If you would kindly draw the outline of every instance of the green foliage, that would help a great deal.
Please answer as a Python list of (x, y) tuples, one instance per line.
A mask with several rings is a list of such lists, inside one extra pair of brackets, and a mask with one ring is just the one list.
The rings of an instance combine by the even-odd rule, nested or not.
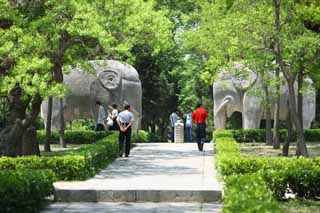
[[(240, 143), (245, 142), (259, 142), (264, 143), (266, 140), (266, 130), (264, 129), (250, 129), (248, 130), (224, 130), (214, 131), (213, 136), (213, 138), (224, 137), (233, 137), (236, 141)], [(319, 142), (320, 140), (320, 129), (308, 129), (304, 130), (304, 136), (306, 141), (311, 142)], [(286, 135), (286, 130), (282, 129), (281, 131), (280, 129), (280, 139), (282, 142), (285, 141)], [(293, 140), (296, 138), (296, 134), (294, 130), (292, 136)]]
[(137, 132), (133, 132), (132, 135), (131, 139), (132, 143), (145, 143), (150, 142), (149, 133), (145, 131), (141, 130)]
[(38, 212), (42, 208), (45, 203), (46, 197), (52, 195), (54, 190), (53, 183), (55, 179), (54, 175), (51, 171), (47, 170), (26, 170), (23, 169), (19, 170), (0, 170), (0, 193), (1, 201), (0, 199), (1, 212), (11, 213), (20, 212), (24, 212), (29, 213)]
[(247, 174), (242, 176), (236, 175), (227, 177), (226, 182), (225, 194), (224, 201), (224, 207), (223, 212), (227, 213), (240, 212), (247, 212), (258, 213), (262, 212), (267, 213), (272, 213), (281, 212), (277, 201), (273, 198), (272, 193), (268, 188), (265, 183), (262, 177), (258, 174)]
[(76, 131), (83, 130), (93, 130), (95, 126), (95, 123), (93, 119), (76, 119), (78, 120), (73, 120), (73, 121), (68, 124), (70, 125), (66, 125), (66, 129), (71, 130), (78, 130)]
[[(266, 185), (268, 189), (272, 191), (274, 196), (278, 199), (284, 199), (286, 193), (290, 192), (301, 198), (310, 198), (314, 199), (320, 195), (320, 189), (319, 185), (320, 175), (320, 158), (294, 158), (272, 157), (268, 157), (264, 158), (260, 157), (249, 157), (241, 156), (239, 146), (235, 140), (229, 135), (230, 131), (219, 131), (213, 134), (216, 142), (217, 162), (217, 167), (221, 175), (228, 180), (228, 176), (233, 176), (233, 179), (241, 179), (243, 175), (252, 174), (257, 178), (263, 180), (262, 185)], [(233, 189), (232, 182), (227, 182), (227, 190), (235, 190), (234, 193), (238, 190), (236, 185), (236, 189)], [(252, 191), (253, 194), (247, 196), (252, 196), (256, 192)], [(248, 187), (248, 188), (250, 192), (250, 187)]]
[[(118, 132), (97, 131), (80, 131), (72, 132), (67, 131), (65, 135), (67, 143), (86, 144), (78, 149), (68, 151), (51, 156), (47, 156), (39, 157), (35, 156), (29, 157), (20, 157), (16, 158), (4, 157), (0, 158), (0, 168), (1, 170), (40, 169), (48, 169), (52, 170), (58, 180), (83, 180), (96, 174), (101, 169), (113, 161), (118, 155)], [(132, 138), (132, 142), (143, 142), (141, 143), (149, 142), (149, 134), (144, 131), (139, 131), (139, 133), (133, 133)], [(44, 140), (44, 131), (38, 131), (38, 135), (40, 135), (40, 140)], [(53, 139), (58, 139), (58, 133), (53, 133)]]
[(320, 180), (320, 170), (319, 159), (318, 164), (312, 163), (306, 159), (302, 159), (297, 162), (292, 162), (286, 163), (278, 168), (272, 168), (262, 173), (262, 176), (265, 180), (270, 190), (272, 190), (276, 198), (283, 199), (288, 191), (297, 196), (298, 198), (315, 199), (320, 195), (320, 186), (319, 188)]
[[(74, 131), (70, 130), (66, 130), (65, 133), (65, 140), (67, 144), (90, 144), (95, 142), (114, 133), (107, 131), (88, 131), (78, 130)], [(42, 130), (41, 131), (37, 131), (37, 137), (39, 144), (44, 144), (45, 140), (45, 132), (46, 131)], [(52, 132), (51, 138), (51, 142), (54, 143), (58, 143), (59, 141), (59, 132)]]
[(83, 180), (94, 175), (102, 168), (103, 168), (118, 156), (118, 139), (117, 134), (112, 134), (109, 136), (104, 138), (93, 144), (89, 144), (81, 147), (75, 150), (71, 150), (63, 153), (58, 153), (57, 156), (43, 157), (24, 157), (12, 158), (6, 157), (0, 158), (0, 169), (48, 169), (52, 170), (55, 174), (58, 180)]
[(308, 129), (304, 131), (305, 140), (308, 141), (312, 141), (319, 142), (320, 140), (320, 129)]
[[(66, 131), (65, 132), (65, 140), (67, 144), (89, 144), (94, 143), (99, 140), (106, 137), (111, 140), (113, 141), (117, 141), (118, 139), (118, 132), (110, 131), (102, 131), (78, 130), (74, 131), (68, 130)], [(132, 132), (132, 136), (131, 141), (133, 143), (144, 143), (151, 142), (160, 141), (159, 136), (153, 134), (142, 130), (141, 130), (137, 132)], [(42, 131), (37, 131), (37, 137), (39, 144), (44, 144), (45, 140), (45, 131), (41, 130)], [(52, 143), (58, 143), (59, 141), (59, 133), (57, 132), (52, 132), (51, 139)]]

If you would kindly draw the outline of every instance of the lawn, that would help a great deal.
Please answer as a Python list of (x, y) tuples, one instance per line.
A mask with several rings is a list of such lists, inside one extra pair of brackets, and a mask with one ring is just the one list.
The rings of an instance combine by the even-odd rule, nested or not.
[[(238, 143), (240, 144), (240, 148), (242, 155), (247, 156), (275, 156), (281, 156), (282, 154), (282, 143), (280, 150), (278, 149), (273, 149), (272, 146), (269, 146), (264, 143)], [(320, 155), (320, 142), (310, 142), (308, 143), (307, 144), (308, 151), (310, 157), (319, 157)], [(289, 152), (289, 156), (295, 156), (296, 147), (296, 143), (291, 143), (290, 146)]]
[(291, 200), (293, 201), (284, 202), (280, 202), (281, 210), (282, 208), (284, 212), (293, 213), (309, 213), (313, 212), (315, 213), (320, 211), (320, 201), (306, 200)]

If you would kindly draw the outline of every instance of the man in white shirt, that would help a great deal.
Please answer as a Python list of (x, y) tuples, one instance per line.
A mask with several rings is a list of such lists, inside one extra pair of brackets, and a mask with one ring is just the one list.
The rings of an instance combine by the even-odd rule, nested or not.
[(125, 157), (129, 157), (130, 151), (131, 130), (132, 124), (134, 120), (134, 116), (132, 112), (131, 113), (131, 109), (130, 105), (125, 105), (124, 110), (118, 114), (117, 121), (120, 130), (119, 139), (119, 156), (122, 157), (123, 153), (123, 146), (125, 142)]
[(106, 119), (106, 115), (105, 110), (100, 101), (96, 101), (96, 106), (98, 110), (98, 115), (95, 128), (96, 131), (101, 131), (105, 130), (104, 125), (104, 120)]

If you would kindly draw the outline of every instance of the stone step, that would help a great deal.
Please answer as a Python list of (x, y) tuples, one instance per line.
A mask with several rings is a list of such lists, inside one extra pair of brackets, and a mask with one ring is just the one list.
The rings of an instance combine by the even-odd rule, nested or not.
[(133, 203), (101, 202), (97, 203), (89, 202), (80, 202), (82, 203), (75, 202), (71, 203), (70, 202), (66, 203), (54, 203), (45, 209), (42, 213), (107, 213), (105, 212), (112, 213), (165, 213), (222, 213), (222, 204), (218, 202), (212, 203), (194, 203), (184, 202), (172, 203), (168, 202), (156, 203), (139, 203), (135, 202)]
[(87, 189), (88, 190), (83, 189), (79, 190), (73, 189), (68, 190), (66, 189), (56, 189), (55, 194), (55, 200), (61, 202), (193, 202), (208, 203), (212, 202), (221, 201), (221, 190), (105, 190), (101, 189), (97, 190)]

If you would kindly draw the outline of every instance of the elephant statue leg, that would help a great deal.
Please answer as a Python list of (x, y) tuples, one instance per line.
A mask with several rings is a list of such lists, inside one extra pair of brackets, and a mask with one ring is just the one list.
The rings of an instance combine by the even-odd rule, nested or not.
[(249, 96), (246, 94), (244, 95), (243, 104), (243, 116), (242, 114), (243, 120), (243, 129), (258, 129), (260, 126), (261, 119), (262, 115), (262, 111), (261, 106), (262, 108), (261, 98), (259, 97), (253, 96)]

